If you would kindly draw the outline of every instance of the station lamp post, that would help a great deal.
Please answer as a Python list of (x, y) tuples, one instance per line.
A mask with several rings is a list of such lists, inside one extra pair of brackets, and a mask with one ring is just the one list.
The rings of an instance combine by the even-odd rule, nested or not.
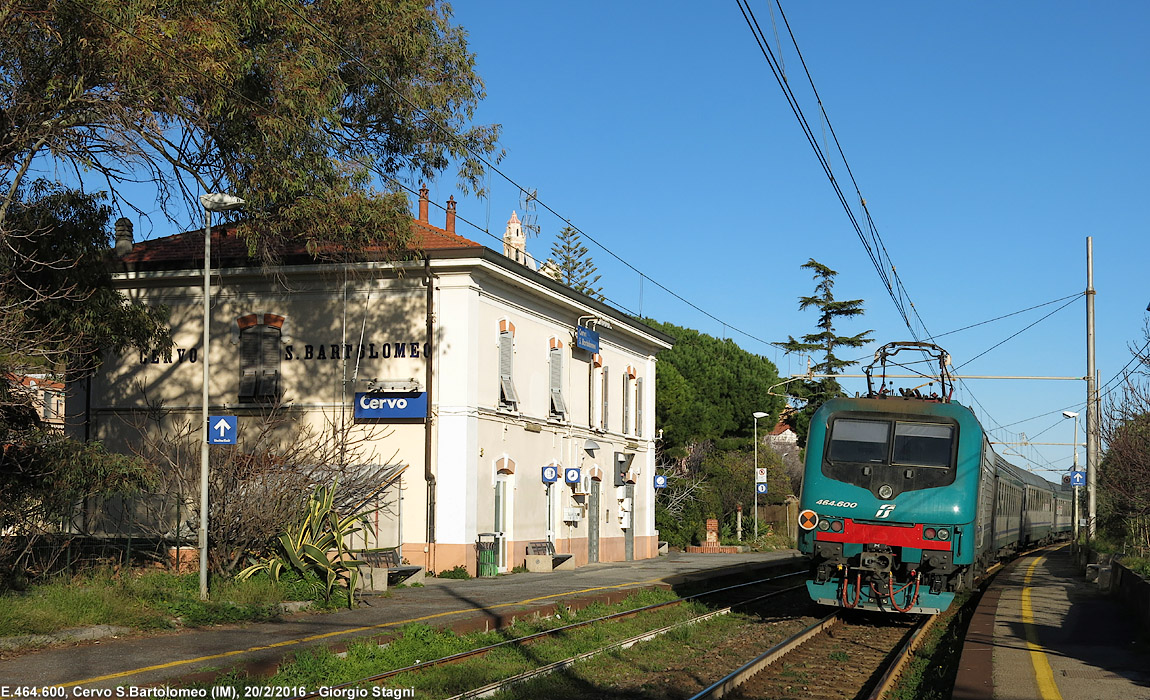
[[(1073, 525), (1073, 537), (1074, 547), (1077, 548), (1079, 539), (1079, 488), (1076, 484), (1072, 486), (1073, 494), (1073, 507), (1072, 511)], [(1078, 444), (1078, 422), (1079, 412), (1063, 411), (1062, 414), (1066, 419), (1074, 418), (1073, 451), (1073, 459), (1072, 476), (1078, 472), (1078, 454), (1077, 450)]]
[(209, 363), (211, 284), (210, 280), (212, 212), (221, 212), (241, 209), (246, 202), (241, 198), (222, 193), (209, 193), (198, 197), (205, 213), (204, 272), (203, 290), (202, 419), (203, 440), (201, 448), (199, 555), (200, 599), (208, 600), (208, 518), (209, 466)]
[(754, 536), (756, 540), (759, 534), (758, 521), (759, 523), (757, 474), (758, 470), (758, 454), (757, 421), (768, 416), (766, 412), (754, 412), (752, 416), (754, 420), (754, 481), (755, 485), (754, 504)]

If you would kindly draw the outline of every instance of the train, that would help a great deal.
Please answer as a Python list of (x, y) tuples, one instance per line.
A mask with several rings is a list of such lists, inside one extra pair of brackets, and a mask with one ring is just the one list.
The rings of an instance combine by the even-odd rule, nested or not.
[[(932, 343), (888, 343), (875, 355), (883, 364), (883, 379), (877, 392), (872, 381), (873, 364), (867, 368), (868, 392), (864, 397), (830, 399), (815, 412), (809, 428), (800, 501), (798, 549), (810, 558), (810, 574), (805, 584), (812, 600), (825, 605), (895, 613), (937, 613), (947, 609), (958, 592), (970, 589), (990, 565), (1019, 551), (1068, 537), (1072, 528), (1072, 497), (1069, 487), (1053, 483), (1008, 462), (995, 452), (985, 431), (970, 408), (952, 401), (954, 379), (948, 374), (949, 356)], [(924, 394), (918, 388), (896, 391), (886, 388), (886, 361), (906, 348), (931, 353), (938, 358), (943, 391)]]

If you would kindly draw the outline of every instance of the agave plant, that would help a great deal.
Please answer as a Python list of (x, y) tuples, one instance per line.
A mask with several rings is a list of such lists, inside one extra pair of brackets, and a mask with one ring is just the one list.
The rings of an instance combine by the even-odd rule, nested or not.
[(336, 586), (343, 580), (347, 584), (349, 608), (352, 604), (359, 577), (358, 567), (363, 564), (352, 557), (348, 545), (351, 536), (365, 529), (369, 524), (368, 515), (376, 509), (358, 510), (353, 514), (341, 517), (334, 506), (335, 494), (338, 483), (318, 487), (309, 497), (306, 513), (300, 522), (278, 537), (279, 555), (252, 564), (237, 574), (240, 579), (246, 579), (261, 571), (265, 571), (277, 581), (284, 570), (291, 569), (302, 575), (314, 574), (326, 583), (325, 600), (329, 601)]

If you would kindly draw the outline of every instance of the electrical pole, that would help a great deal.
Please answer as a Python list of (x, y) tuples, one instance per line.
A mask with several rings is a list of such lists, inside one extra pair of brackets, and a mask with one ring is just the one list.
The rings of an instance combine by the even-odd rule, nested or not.
[(1087, 237), (1087, 287), (1086, 291), (1087, 335), (1087, 418), (1086, 422), (1087, 502), (1087, 540), (1092, 541), (1096, 534), (1096, 485), (1100, 446), (1100, 410), (1095, 359), (1095, 316), (1094, 312), (1095, 292), (1093, 284), (1093, 258), (1092, 237)]

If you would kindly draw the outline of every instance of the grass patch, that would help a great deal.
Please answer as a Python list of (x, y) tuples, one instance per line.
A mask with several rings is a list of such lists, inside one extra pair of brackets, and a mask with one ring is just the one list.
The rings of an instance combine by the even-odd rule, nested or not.
[[(420, 624), (407, 625), (383, 647), (372, 638), (349, 645), (346, 658), (340, 658), (327, 649), (305, 650), (281, 666), (274, 677), (266, 679), (227, 677), (227, 684), (240, 688), (266, 685), (316, 687), (354, 681), (361, 678), (548, 630), (676, 598), (668, 590), (642, 591), (611, 607), (598, 602), (576, 612), (563, 613), (556, 618), (520, 621), (509, 629), (461, 635)], [(395, 676), (386, 682), (390, 688), (414, 688), (417, 697), (451, 695), (636, 635), (643, 631), (696, 615), (704, 609), (701, 605), (690, 604), (651, 612), (641, 620), (632, 618), (576, 630), (526, 645), (508, 645), (476, 659), (468, 659), (446, 666)], [(221, 684), (218, 678), (212, 685)]]
[(957, 594), (949, 609), (943, 612), (904, 669), (898, 682), (887, 697), (891, 700), (949, 700), (954, 688), (968, 625), (977, 607), (981, 595)]
[[(278, 615), (280, 603), (286, 600), (309, 600), (323, 608), (321, 583), (294, 576), (282, 576), (278, 583), (263, 576), (244, 581), (218, 578), (211, 582), (211, 601), (200, 601), (198, 573), (178, 575), (156, 569), (118, 570), (101, 567), (73, 577), (62, 576), (21, 593), (10, 592), (0, 597), (0, 636), (47, 634), (70, 628), (107, 624), (147, 630), (271, 619)], [(325, 607), (346, 606), (346, 596), (341, 602), (334, 597)]]
[(1131, 571), (1144, 578), (1150, 579), (1150, 558), (1129, 556), (1126, 556), (1119, 559), (1121, 564)]

